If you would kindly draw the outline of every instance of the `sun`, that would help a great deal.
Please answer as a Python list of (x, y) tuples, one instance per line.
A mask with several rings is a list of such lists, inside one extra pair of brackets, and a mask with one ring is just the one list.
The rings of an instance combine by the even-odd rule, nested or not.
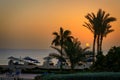
[(86, 43), (86, 47), (90, 47), (90, 44), (88, 43)]

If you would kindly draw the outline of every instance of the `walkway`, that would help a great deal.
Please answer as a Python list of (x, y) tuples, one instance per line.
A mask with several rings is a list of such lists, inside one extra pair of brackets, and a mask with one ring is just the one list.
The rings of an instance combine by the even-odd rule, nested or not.
[[(37, 76), (38, 74), (22, 74), (20, 76), (21, 79), (23, 79), (23, 80), (33, 80), (35, 76)], [(0, 80), (6, 80), (6, 75), (5, 74), (0, 74)], [(9, 79), (9, 80), (15, 80), (11, 78), (11, 79)], [(8, 80), (8, 79), (7, 80)]]

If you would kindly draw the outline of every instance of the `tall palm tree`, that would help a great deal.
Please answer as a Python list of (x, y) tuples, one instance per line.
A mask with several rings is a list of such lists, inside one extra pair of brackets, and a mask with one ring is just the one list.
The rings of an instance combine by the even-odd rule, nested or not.
[[(71, 31), (67, 30), (63, 30), (62, 26), (61, 28), (60, 26), (60, 31), (58, 32), (53, 32), (53, 34), (55, 37), (52, 42), (52, 48), (56, 49), (59, 51), (59, 52), (62, 58), (64, 54), (63, 53), (63, 48), (65, 45), (63, 44), (67, 41), (70, 41), (72, 37), (71, 35)], [(60, 67), (62, 70), (62, 61)], [(54, 48), (57, 47), (58, 46), (58, 48)], [(58, 49), (60, 48), (60, 50), (58, 50)]]
[(114, 31), (115, 30), (110, 28), (113, 27), (109, 24), (112, 22), (117, 20), (116, 19), (115, 17), (110, 17), (110, 14), (109, 13), (105, 14), (105, 13), (106, 12), (101, 10), (101, 16), (103, 16), (102, 19), (101, 25), (102, 24), (100, 28), (101, 28), (100, 31), (101, 29), (100, 34), (100, 51), (102, 51), (102, 47), (103, 37), (105, 37), (110, 33)]
[(97, 21), (96, 17), (94, 13), (90, 13), (92, 14), (88, 14), (84, 17), (87, 19), (88, 19), (89, 23), (85, 22), (85, 24), (83, 26), (87, 28), (93, 33), (94, 37), (93, 44), (93, 49), (92, 47), (93, 51), (93, 55), (94, 59), (93, 60), (93, 64), (95, 61), (95, 55), (96, 57), (95, 50), (95, 46), (98, 32), (98, 30), (96, 26), (97, 26)]
[(98, 36), (97, 34), (98, 38), (97, 40), (98, 42), (97, 41), (98, 47), (98, 53), (101, 52), (102, 52), (102, 45), (103, 37), (108, 36), (106, 35), (114, 31), (115, 30), (111, 29), (110, 21), (111, 22), (116, 21), (116, 18), (112, 17), (111, 18), (109, 13), (106, 14), (104, 10), (103, 12), (100, 8), (99, 11), (98, 11), (96, 16), (98, 25), (97, 28), (98, 26)]
[(105, 14), (105, 11), (103, 11), (100, 9), (99, 9), (96, 15), (93, 13), (90, 14), (90, 13), (85, 16), (86, 20), (87, 18), (89, 22), (87, 23), (86, 21), (85, 24), (83, 26), (87, 27), (91, 32), (92, 30), (92, 32), (94, 35), (93, 45), (93, 49), (94, 57), (96, 56), (95, 53), (95, 45), (97, 39), (97, 53), (98, 55), (101, 51), (102, 53), (102, 47), (103, 37), (105, 37), (108, 33), (113, 32), (113, 29), (109, 29), (111, 28), (110, 22), (112, 22), (116, 20), (116, 18), (112, 17), (111, 18), (109, 13)]
[(73, 70), (76, 64), (77, 64), (84, 59), (84, 52), (89, 48), (87, 47), (83, 49), (81, 46), (80, 40), (79, 42), (78, 39), (72, 39), (72, 41), (67, 41), (65, 45), (66, 45), (64, 48), (66, 55), (66, 57), (71, 65), (71, 69)]

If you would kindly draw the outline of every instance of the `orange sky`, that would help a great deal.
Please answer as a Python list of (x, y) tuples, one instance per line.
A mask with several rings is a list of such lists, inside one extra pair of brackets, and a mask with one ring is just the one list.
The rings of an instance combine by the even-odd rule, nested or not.
[(100, 8), (111, 14), (111, 16), (116, 17), (117, 19), (117, 21), (112, 23), (113, 29), (115, 29), (115, 31), (107, 36), (104, 40), (103, 45), (104, 50), (106, 50), (115, 45), (117, 46), (120, 45), (120, 36), (119, 38), (120, 30), (120, 16), (119, 14), (120, 8), (119, 6), (120, 0), (11, 0), (0, 0), (0, 48), (8, 48), (17, 49), (15, 48), (22, 49), (48, 49), (53, 38), (52, 33), (52, 32), (57, 31), (58, 31), (61, 26), (65, 29), (68, 29), (72, 31), (72, 34), (80, 40), (83, 46), (85, 46), (85, 43), (90, 43), (92, 47), (93, 34), (90, 31), (81, 25), (87, 20), (83, 17), (88, 13), (93, 12), (96, 13), (98, 10)]

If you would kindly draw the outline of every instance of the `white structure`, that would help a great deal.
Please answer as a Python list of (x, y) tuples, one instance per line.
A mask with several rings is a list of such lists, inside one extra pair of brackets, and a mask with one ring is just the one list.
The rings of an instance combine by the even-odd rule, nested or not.
[[(55, 66), (56, 68), (60, 68), (61, 62), (58, 60), (56, 65)], [(64, 61), (63, 68), (68, 69), (69, 67), (69, 65), (65, 62)]]
[(44, 60), (43, 65), (43, 67), (46, 68), (53, 68), (54, 66), (54, 64), (51, 60), (52, 58), (48, 56), (49, 57), (44, 57), (45, 62)]

